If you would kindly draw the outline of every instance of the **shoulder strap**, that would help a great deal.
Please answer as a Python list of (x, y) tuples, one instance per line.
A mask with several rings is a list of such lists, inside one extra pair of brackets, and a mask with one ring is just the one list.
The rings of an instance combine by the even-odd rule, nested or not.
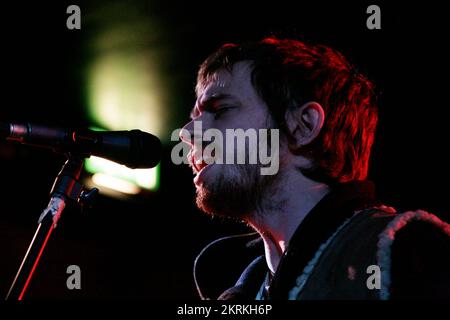
[[(397, 214), (393, 208), (383, 206), (364, 210), (356, 214), (351, 218), (343, 223), (329, 239), (322, 245), (297, 279), (296, 283), (289, 293), (289, 299), (389, 299), (389, 292), (391, 284), (391, 248), (397, 232), (413, 221), (420, 221), (431, 224), (442, 230), (445, 234), (450, 235), (450, 225), (442, 221), (434, 215), (420, 210)], [(379, 288), (369, 289), (367, 284), (369, 267), (376, 265), (380, 271)]]
[(391, 284), (391, 277), (392, 245), (395, 239), (396, 233), (410, 223), (414, 221), (419, 221), (433, 225), (443, 231), (446, 235), (450, 236), (450, 224), (444, 222), (434, 215), (421, 210), (410, 211), (397, 215), (387, 226), (379, 236), (377, 255), (378, 264), (381, 270), (381, 279), (380, 299), (385, 300), (389, 299), (390, 288)]
[(366, 209), (358, 212), (344, 222), (327, 241), (320, 246), (313, 259), (306, 265), (289, 294), (289, 299), (312, 300), (345, 299), (376, 299), (376, 293), (366, 287), (367, 267), (377, 263), (376, 256), (378, 236), (395, 216), (395, 209), (384, 206)]

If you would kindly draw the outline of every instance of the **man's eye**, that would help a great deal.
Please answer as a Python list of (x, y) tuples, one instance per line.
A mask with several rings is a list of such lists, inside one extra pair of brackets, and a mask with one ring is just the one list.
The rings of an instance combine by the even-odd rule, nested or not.
[(214, 114), (214, 118), (216, 119), (220, 118), (223, 114), (224, 113), (229, 110), (233, 108), (234, 107), (222, 107), (218, 109), (217, 109)]

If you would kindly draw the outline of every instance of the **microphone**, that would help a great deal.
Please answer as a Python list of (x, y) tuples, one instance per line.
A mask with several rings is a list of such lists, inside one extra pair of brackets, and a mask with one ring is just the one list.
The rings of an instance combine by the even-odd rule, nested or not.
[(160, 140), (155, 136), (139, 130), (123, 131), (95, 131), (86, 129), (78, 130), (73, 130), (58, 128), (52, 128), (26, 123), (22, 124), (12, 123), (4, 123), (0, 122), (0, 138), (6, 138), (6, 140), (17, 141), (23, 144), (53, 149), (54, 151), (63, 153), (72, 152), (88, 156), (93, 155), (113, 161), (133, 169), (140, 168), (152, 168), (158, 164), (162, 155), (162, 146)]

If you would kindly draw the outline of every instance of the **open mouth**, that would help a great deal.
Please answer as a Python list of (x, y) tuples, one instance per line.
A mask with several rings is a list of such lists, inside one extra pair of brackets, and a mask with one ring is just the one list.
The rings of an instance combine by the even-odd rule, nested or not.
[(209, 165), (204, 161), (202, 159), (202, 161), (198, 163), (194, 163), (194, 167), (197, 173), (198, 173), (204, 168)]
[(195, 173), (199, 173), (202, 169), (208, 165), (203, 159), (200, 161), (195, 158), (194, 153), (195, 152), (191, 152), (190, 157), (190, 161), (191, 165), (195, 172)]
[(199, 173), (202, 169), (213, 163), (212, 161), (205, 162), (205, 159), (203, 158), (197, 160), (195, 157), (195, 153), (193, 152), (191, 152), (190, 157), (191, 166), (192, 166), (195, 172), (195, 173)]

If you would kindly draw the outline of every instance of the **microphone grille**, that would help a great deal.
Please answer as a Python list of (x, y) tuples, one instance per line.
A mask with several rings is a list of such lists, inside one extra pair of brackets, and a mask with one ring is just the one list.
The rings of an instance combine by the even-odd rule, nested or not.
[(162, 155), (162, 145), (160, 139), (153, 135), (149, 133), (138, 130), (130, 130), (131, 140), (131, 153), (132, 157), (131, 161), (134, 168), (151, 168), (156, 166), (160, 162)]

